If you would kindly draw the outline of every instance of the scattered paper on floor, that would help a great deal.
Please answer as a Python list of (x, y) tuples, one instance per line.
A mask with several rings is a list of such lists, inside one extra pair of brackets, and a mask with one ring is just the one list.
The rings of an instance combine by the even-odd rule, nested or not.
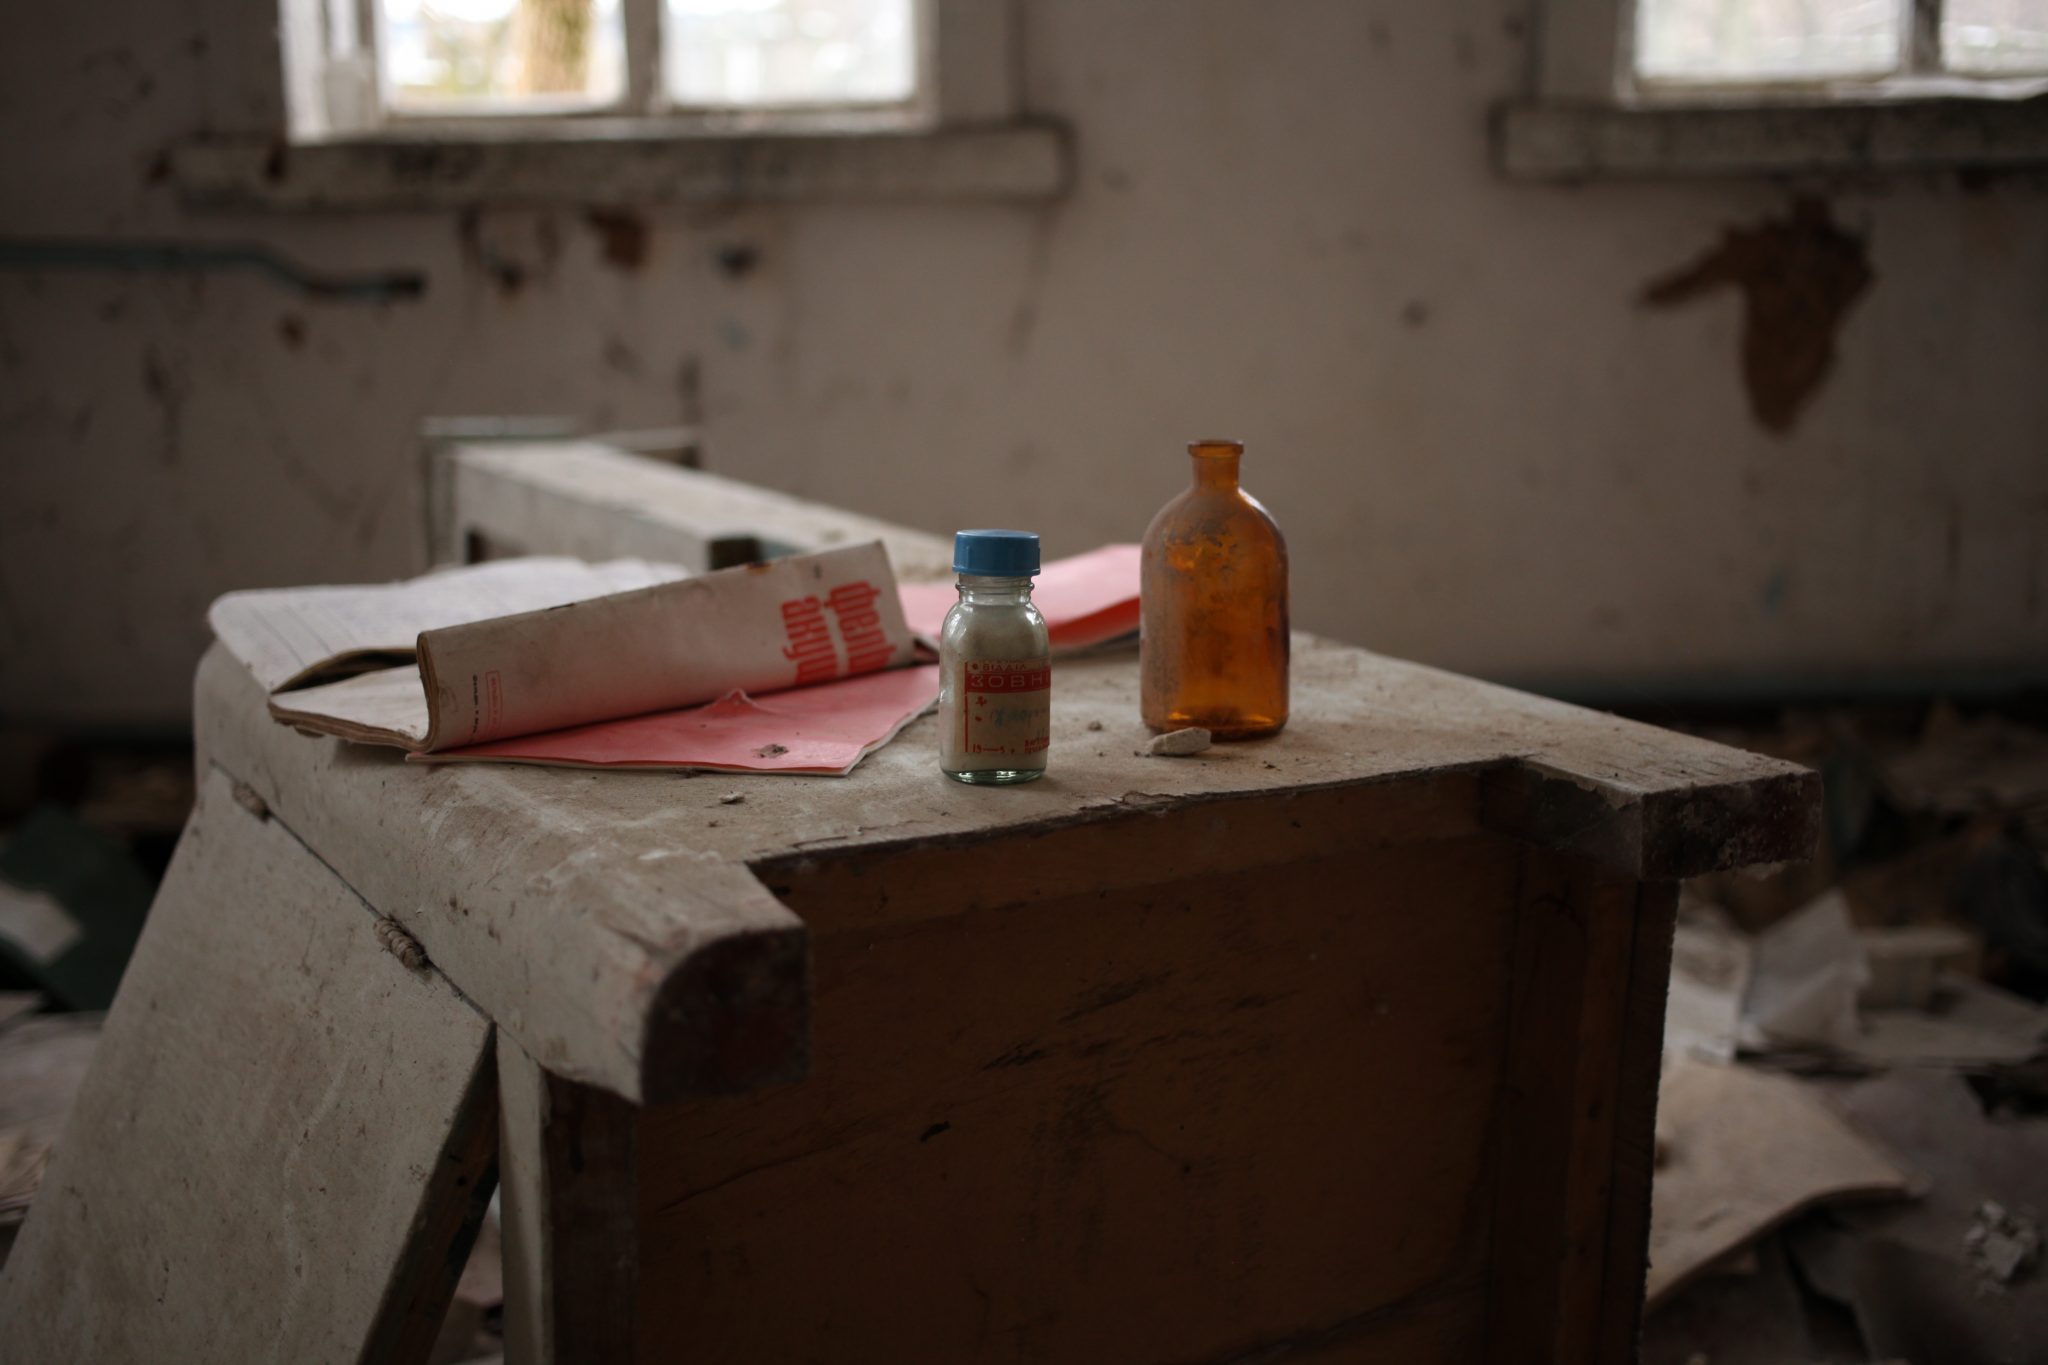
[(1750, 939), (1735, 928), (1717, 908), (1710, 906), (1683, 907), (1674, 938), (1672, 967), (1666, 1005), (1664, 1048), (1666, 1057), (1687, 1056), (1722, 1062), (1732, 1061), (1737, 1052), (1743, 1005), (1751, 974), (1753, 949)]
[(1857, 1001), (1870, 976), (1844, 895), (1831, 890), (1756, 936), (1752, 974), (1743, 1009), (1744, 1047), (1762, 1050), (1772, 1045), (1816, 1046), (1844, 1050), (1854, 1047), (1859, 1036)]
[(1830, 1199), (1900, 1196), (1909, 1190), (1912, 1178), (1895, 1160), (1829, 1110), (1798, 1081), (1745, 1067), (1679, 1060), (1668, 1067), (1662, 1081), (1658, 1125), (1666, 1141), (1665, 1159), (1655, 1172), (1647, 1300), (1653, 1306), (1707, 1266), (1807, 1208)]

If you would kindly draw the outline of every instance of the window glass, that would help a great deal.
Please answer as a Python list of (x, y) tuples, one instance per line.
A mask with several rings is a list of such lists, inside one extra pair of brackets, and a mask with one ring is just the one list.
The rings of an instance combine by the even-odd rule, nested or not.
[(583, 108), (611, 104), (624, 93), (624, 43), (619, 0), (378, 0), (380, 23), (379, 61), (387, 105), (401, 112), (486, 112)]
[(1906, 28), (1901, 0), (1637, 0), (1636, 69), (1641, 78), (1652, 81), (1721, 82), (1796, 81), (1889, 74), (1901, 66)]
[(664, 78), (670, 100), (687, 107), (737, 108), (900, 103), (912, 96), (917, 76), (914, 0), (665, 0)]
[(1977, 74), (2048, 73), (2048, 0), (1947, 0), (1942, 10), (1941, 39), (1944, 63), (1949, 69)]

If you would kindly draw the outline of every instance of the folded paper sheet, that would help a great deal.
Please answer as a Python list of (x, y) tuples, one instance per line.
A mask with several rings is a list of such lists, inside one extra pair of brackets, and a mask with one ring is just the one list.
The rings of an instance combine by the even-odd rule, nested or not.
[(275, 718), (307, 731), (395, 746), (442, 761), (477, 759), (599, 766), (672, 766), (843, 773), (936, 700), (937, 680), (929, 668), (863, 687), (865, 676), (909, 662), (915, 646), (900, 609), (886, 552), (876, 543), (778, 560), (536, 611), (422, 631), (418, 638), (418, 664), (272, 696)]
[[(1133, 544), (1113, 544), (1079, 555), (1045, 564), (1037, 580), (1032, 598), (1047, 622), (1051, 647), (1055, 653), (1071, 653), (1134, 635), (1139, 627), (1140, 546)], [(949, 583), (904, 584), (900, 590), (904, 611), (911, 630), (934, 642), (946, 615), (958, 598), (956, 585)]]

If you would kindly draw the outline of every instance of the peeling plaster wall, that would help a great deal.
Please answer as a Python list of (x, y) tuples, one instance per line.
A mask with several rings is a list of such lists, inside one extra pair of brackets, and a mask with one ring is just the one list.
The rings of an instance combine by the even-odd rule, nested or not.
[(1024, 36), (1029, 105), (1072, 122), (1080, 148), (1076, 191), (1054, 206), (920, 205), (647, 210), (637, 266), (612, 220), (583, 212), (273, 218), (182, 214), (155, 167), (163, 145), (190, 132), (245, 129), (265, 104), (264, 0), (57, 6), (0, 52), (0, 235), (263, 241), (321, 270), (417, 269), (429, 283), (420, 301), (369, 305), (307, 299), (259, 275), (0, 274), (0, 716), (145, 723), (183, 717), (209, 599), (233, 586), (396, 577), (424, 560), (417, 426), (429, 414), (565, 413), (620, 426), (701, 420), (713, 469), (911, 523), (1035, 525), (1056, 553), (1136, 535), (1185, 477), (1180, 442), (1198, 434), (1246, 438), (1248, 483), (1277, 514), (1294, 547), (1296, 620), (1307, 628), (1486, 676), (1577, 681), (1905, 676), (2048, 668), (2048, 195), (2023, 186), (1892, 179), (1829, 195), (1834, 221), (1865, 240), (1874, 281), (1840, 326), (1832, 369), (1786, 436), (1759, 427), (1741, 387), (1741, 296), (1722, 290), (1674, 311), (1641, 307), (1642, 286), (1708, 252), (1726, 228), (1785, 214), (1789, 189), (1760, 182), (1536, 187), (1502, 182), (1488, 164), (1487, 107), (1522, 86), (1531, 23), (1520, 0), (1028, 0)]

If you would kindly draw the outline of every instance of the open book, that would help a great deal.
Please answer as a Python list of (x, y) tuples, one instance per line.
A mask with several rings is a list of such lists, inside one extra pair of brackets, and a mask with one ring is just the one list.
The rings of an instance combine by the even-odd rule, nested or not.
[[(416, 662), (274, 694), (269, 707), (277, 720), (307, 731), (400, 748), (426, 761), (489, 760), (582, 766), (678, 767), (844, 774), (937, 700), (937, 669), (910, 666), (915, 650), (884, 549), (873, 543), (669, 581), (532, 610), (422, 629), (415, 639)], [(264, 616), (289, 618), (301, 605), (288, 591), (259, 604), (237, 603), (242, 638), (292, 636)], [(403, 616), (408, 589), (430, 587), (418, 600), (431, 606), (450, 592), (449, 580), (498, 568), (492, 564), (394, 586), (385, 605)], [(559, 583), (589, 579), (592, 567), (565, 560)], [(660, 577), (660, 570), (594, 566), (614, 577)]]

